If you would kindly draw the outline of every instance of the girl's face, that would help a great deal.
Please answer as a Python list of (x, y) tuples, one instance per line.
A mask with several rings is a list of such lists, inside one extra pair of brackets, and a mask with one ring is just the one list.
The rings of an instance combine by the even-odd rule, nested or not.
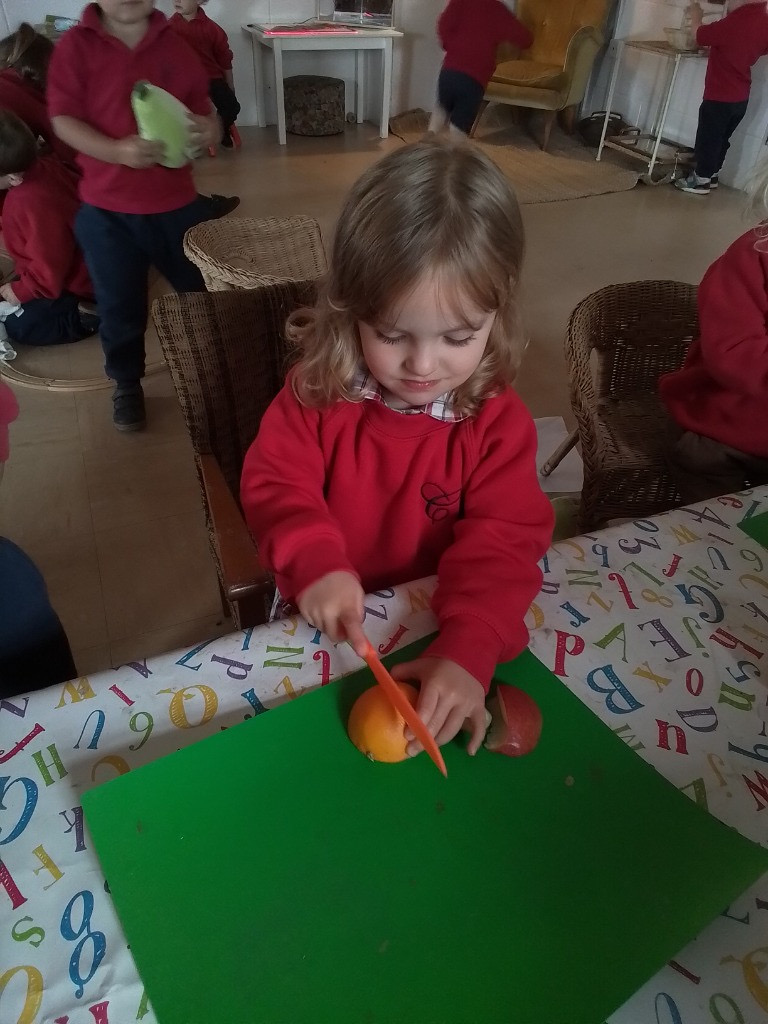
[(370, 372), (388, 394), (388, 404), (395, 409), (425, 405), (466, 382), (480, 364), (496, 314), (479, 309), (468, 302), (446, 301), (445, 294), (450, 288), (431, 275), (421, 279), (411, 292), (398, 301), (376, 322), (358, 324), (364, 361)]
[(190, 17), (195, 15), (200, 5), (199, 4), (198, 0), (174, 0), (174, 10), (183, 17)]

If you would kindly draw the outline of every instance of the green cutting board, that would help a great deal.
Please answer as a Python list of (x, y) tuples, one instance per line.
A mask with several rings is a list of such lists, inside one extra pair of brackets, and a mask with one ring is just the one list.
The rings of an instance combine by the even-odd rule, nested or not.
[[(83, 806), (119, 916), (159, 1024), (599, 1024), (768, 868), (768, 854), (698, 808), (640, 759), (528, 652), (497, 671), (500, 679), (525, 687), (543, 710), (543, 735), (535, 752), (519, 760), (484, 751), (469, 759), (459, 740), (445, 747), (447, 781), (425, 755), (397, 765), (371, 764), (347, 740), (344, 721), (352, 701), (372, 681), (367, 671), (325, 687), (83, 794)], [(399, 652), (390, 662), (414, 656), (424, 643)]]

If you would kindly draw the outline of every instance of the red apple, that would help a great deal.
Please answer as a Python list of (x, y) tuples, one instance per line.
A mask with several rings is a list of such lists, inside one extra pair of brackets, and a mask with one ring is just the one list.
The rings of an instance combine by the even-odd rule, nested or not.
[(495, 693), (487, 703), (493, 720), (486, 736), (485, 746), (488, 750), (512, 756), (521, 756), (533, 751), (541, 735), (542, 717), (538, 704), (526, 693), (517, 687), (498, 684)]

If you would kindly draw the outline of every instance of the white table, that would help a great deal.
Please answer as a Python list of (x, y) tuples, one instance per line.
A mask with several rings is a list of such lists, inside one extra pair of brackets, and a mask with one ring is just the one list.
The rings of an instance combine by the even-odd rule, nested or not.
[(283, 53), (290, 51), (355, 50), (356, 62), (356, 96), (355, 109), (358, 124), (363, 122), (365, 103), (364, 56), (366, 51), (377, 50), (381, 52), (381, 91), (380, 138), (387, 138), (391, 96), (393, 40), (402, 37), (403, 33), (393, 29), (368, 30), (362, 29), (337, 34), (321, 32), (302, 31), (292, 35), (272, 35), (265, 32), (265, 26), (250, 24), (242, 26), (243, 31), (251, 37), (259, 127), (266, 127), (264, 50), (272, 49), (274, 58), (274, 81), (277, 110), (278, 140), (281, 145), (286, 145), (284, 92)]

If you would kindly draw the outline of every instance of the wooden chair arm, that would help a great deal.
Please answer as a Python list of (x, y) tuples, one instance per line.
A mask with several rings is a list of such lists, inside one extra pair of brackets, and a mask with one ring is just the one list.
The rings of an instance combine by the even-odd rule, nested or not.
[(204, 453), (197, 456), (201, 476), (206, 494), (222, 578), (222, 587), (228, 600), (235, 602), (251, 594), (269, 592), (273, 586), (272, 580), (260, 563), (255, 545), (250, 535), (237, 502), (231, 492), (214, 455)]

